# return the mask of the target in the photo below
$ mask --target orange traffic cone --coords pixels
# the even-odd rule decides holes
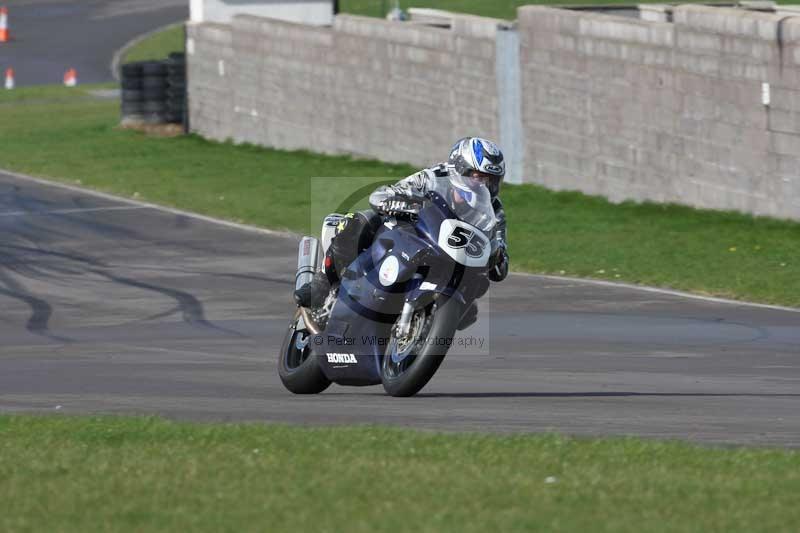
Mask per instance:
[[[78,84],[77,79],[77,71],[73,68],[71,68],[66,71],[63,78],[63,82],[66,87],[74,87]]]
[[[8,21],[8,11],[6,7],[0,7],[0,43],[4,42],[8,42],[9,38]]]
[[[5,73],[5,89],[8,90],[14,89],[15,84],[14,77],[14,72],[13,68],[8,68]]]

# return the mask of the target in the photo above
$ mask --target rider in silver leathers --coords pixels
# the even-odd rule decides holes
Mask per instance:
[[[326,253],[323,272],[318,273],[311,282],[297,290],[294,295],[297,304],[304,307],[317,307],[323,304],[332,284],[339,282],[339,276],[361,251],[370,246],[376,232],[384,217],[407,214],[414,214],[437,178],[445,178],[451,173],[470,177],[486,185],[492,197],[492,205],[498,222],[495,230],[496,254],[493,258],[488,274],[489,279],[496,282],[504,280],[508,274],[509,261],[506,240],[506,215],[498,195],[505,170],[502,152],[492,142],[477,138],[464,138],[453,147],[449,161],[420,171],[392,185],[380,187],[372,193],[369,199],[371,210],[348,214],[339,225],[338,231]]]
[[[446,177],[449,172],[455,172],[455,167],[447,163],[441,164],[421,171],[401,180],[394,185],[380,187],[370,195],[369,202],[374,211],[383,215],[393,215],[392,205],[401,208],[410,200],[421,202],[437,177]],[[492,203],[497,221],[495,238],[498,242],[499,247],[506,248],[506,215],[499,197],[493,194]]]

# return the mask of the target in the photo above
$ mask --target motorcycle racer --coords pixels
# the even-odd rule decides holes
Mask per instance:
[[[496,144],[483,138],[468,137],[460,140],[453,146],[447,162],[425,169],[404,179],[393,185],[380,187],[372,193],[369,199],[371,210],[348,214],[340,223],[324,259],[324,271],[317,273],[312,281],[295,291],[294,298],[298,306],[311,308],[321,306],[329,292],[332,285],[338,282],[340,273],[356,258],[361,251],[369,247],[384,216],[414,215],[423,202],[435,179],[449,178],[453,186],[455,203],[470,202],[473,190],[483,185],[489,190],[497,223],[495,232],[496,252],[488,276],[490,280],[497,282],[504,280],[508,274],[509,259],[506,242],[506,218],[502,203],[498,197],[505,172],[505,162],[502,152]]]

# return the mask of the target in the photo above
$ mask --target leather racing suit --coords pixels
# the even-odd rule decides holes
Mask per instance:
[[[339,225],[324,260],[324,274],[318,276],[309,284],[295,292],[295,299],[299,305],[311,306],[320,305],[331,286],[339,281],[340,275],[359,254],[371,244],[384,216],[413,212],[412,204],[421,204],[436,178],[446,177],[448,173],[455,171],[452,165],[443,163],[434,167],[428,168],[401,180],[394,185],[381,186],[370,195],[369,202],[372,209],[348,214]],[[498,253],[492,260],[492,267],[488,274],[489,279],[496,282],[504,280],[508,272],[508,260],[506,240],[506,217],[501,200],[495,196],[491,201],[498,222],[495,231],[495,237]]]
[[[433,182],[436,178],[445,177],[454,170],[452,166],[443,163],[434,167],[428,168],[401,180],[394,185],[381,186],[370,195],[369,201],[372,211],[363,211],[349,216],[333,240],[325,261],[326,273],[332,264],[334,272],[329,272],[329,281],[334,282],[338,280],[338,273],[353,261],[361,251],[370,245],[383,216],[407,212],[409,205],[416,203],[420,204],[424,201],[426,193],[433,187]],[[506,218],[502,203],[498,197],[493,197],[492,203],[498,223],[494,233],[497,246],[507,263]],[[507,265],[504,273],[490,272],[489,277],[494,281],[501,281],[506,277]]]

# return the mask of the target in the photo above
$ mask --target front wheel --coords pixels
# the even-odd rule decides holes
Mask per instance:
[[[452,344],[454,335],[464,310],[462,305],[455,300],[441,298],[426,308],[417,310],[412,317],[409,335],[403,339],[398,339],[393,331],[383,359],[381,376],[384,389],[389,395],[397,397],[407,397],[415,395],[428,383],[438,369]]]
[[[298,329],[298,325],[301,321],[299,309],[289,326],[283,342],[278,364],[278,369],[280,378],[286,388],[294,394],[316,394],[320,393],[329,387],[331,383],[323,373],[317,361],[317,357],[308,345],[309,337],[309,332],[303,329]]]

